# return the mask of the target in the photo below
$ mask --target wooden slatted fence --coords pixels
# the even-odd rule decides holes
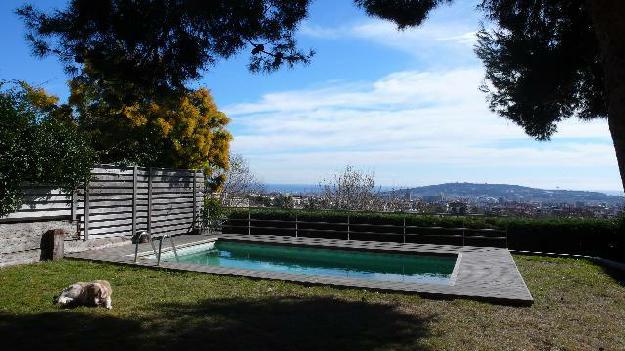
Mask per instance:
[[[0,219],[0,222],[21,222],[37,220],[37,221],[46,220],[69,220],[72,216],[72,211],[76,209],[73,206],[75,194],[67,193],[48,185],[24,184],[24,194],[23,203],[18,210]]]
[[[130,167],[123,167],[100,165],[92,170],[92,177],[88,187],[78,190],[78,234],[85,239],[118,236],[133,236],[140,231],[147,231],[154,235],[169,234],[174,235],[188,233],[196,228],[202,204],[204,191],[204,177],[202,172],[191,170],[180,170],[156,168]]]
[[[173,235],[191,232],[199,221],[204,194],[204,177],[203,172],[192,170],[134,167],[123,167],[107,165],[99,165],[91,170],[91,181],[86,186],[71,193],[67,193],[50,186],[26,184],[24,203],[19,210],[0,219],[0,223],[57,220],[70,220],[76,222],[76,236],[84,239],[126,236],[131,237],[139,231],[149,231],[154,235],[169,234]]]

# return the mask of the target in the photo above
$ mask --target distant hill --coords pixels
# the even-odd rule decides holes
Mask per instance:
[[[583,191],[561,190],[547,190],[516,185],[500,184],[455,183],[444,183],[446,184],[433,185],[397,190],[401,194],[410,194],[413,198],[418,197],[438,196],[442,195],[448,198],[467,198],[490,197],[496,199],[502,198],[506,200],[552,202],[562,202],[573,203],[578,201],[585,202],[595,202],[620,203],[624,201],[623,196],[613,196],[598,192]]]

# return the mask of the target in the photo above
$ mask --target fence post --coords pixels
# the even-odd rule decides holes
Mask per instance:
[[[165,236],[162,236],[158,238],[159,242],[159,246],[157,258],[157,266],[161,266],[160,265],[162,250],[162,244],[164,237]]]
[[[248,235],[251,235],[251,216],[250,209],[248,206]]]
[[[296,213],[295,218],[295,236],[297,239],[298,235],[298,218]]]
[[[71,194],[72,207],[71,208],[71,219],[72,223],[76,223],[77,215],[77,191],[75,190],[73,190]]]
[[[147,218],[147,231],[151,236],[151,232],[152,210],[152,176],[153,168],[149,166],[148,173],[148,197]]]
[[[404,215],[403,222],[403,242],[405,245],[406,241],[406,218]]]
[[[84,224],[84,241],[88,240],[89,236],[88,232],[89,226],[89,184],[90,183],[86,182],[84,188],[84,201],[83,206],[84,214],[83,218]]]
[[[462,246],[465,246],[465,219],[463,216],[462,231]]]
[[[508,249],[508,228],[509,224],[507,223],[505,227],[505,248]]]
[[[194,231],[196,229],[197,213],[197,199],[196,188],[197,190],[196,183],[196,178],[197,172],[194,168],[193,173],[193,218],[192,227]]]
[[[347,220],[347,240],[350,240],[350,216],[348,213]]]
[[[206,212],[206,227],[204,227],[204,220],[202,220],[201,228],[202,232],[205,228],[208,232],[209,237],[211,234],[211,224],[212,220],[211,220],[210,208],[204,208],[204,209]],[[208,195],[204,194],[203,199]]]
[[[136,215],[137,193],[137,167],[135,164],[133,167],[133,186],[132,207],[132,238],[138,239],[136,237]]]

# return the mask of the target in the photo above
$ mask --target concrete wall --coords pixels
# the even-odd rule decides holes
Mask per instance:
[[[118,237],[102,239],[94,239],[86,241],[80,240],[75,237],[76,233],[76,224],[69,221],[57,221],[48,221],[21,223],[0,223],[0,267],[18,264],[30,263],[39,261],[41,253],[40,246],[43,233],[51,229],[63,229],[67,232],[66,241],[64,245],[66,253],[127,244],[130,242],[129,238],[122,237]]]

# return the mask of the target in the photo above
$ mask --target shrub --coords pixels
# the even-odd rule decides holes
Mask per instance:
[[[222,207],[220,199],[216,198],[209,197],[205,197],[202,209],[201,216],[202,224],[202,228],[214,228],[217,222],[222,220],[226,218],[225,215],[224,208]]]
[[[95,160],[95,153],[89,146],[88,140],[79,131],[64,112],[64,108],[55,105],[56,98],[48,96],[40,89],[33,88],[24,83],[5,89],[6,82],[0,82],[0,217],[16,210],[20,206],[23,196],[22,187],[25,182],[54,185],[65,191],[70,191],[89,178],[90,170]]]

